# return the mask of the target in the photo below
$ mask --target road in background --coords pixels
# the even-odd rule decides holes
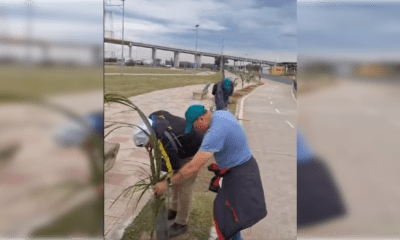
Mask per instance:
[[[297,171],[296,119],[297,105],[291,94],[292,86],[282,82],[286,78],[275,77],[274,80],[263,79],[264,85],[247,97],[243,105],[243,119],[249,120],[242,123],[247,135],[251,149],[256,159],[259,166],[266,200],[268,215],[249,230],[242,231],[243,238],[255,240],[280,239],[297,239],[297,217],[296,213],[297,195],[296,193],[297,183],[296,175]]]
[[[389,236],[400,236],[400,209],[399,205],[400,195],[398,184],[400,180],[399,170],[400,164],[398,160],[400,155],[399,140],[400,127],[399,94],[400,87],[397,83],[389,81],[363,80],[339,80],[337,84],[322,90],[299,95],[298,122],[313,147],[316,151],[328,165],[338,186],[342,193],[348,212],[347,217],[332,221],[299,231],[299,234],[314,234],[318,236],[340,234],[344,236],[358,236],[362,235]]]
[[[288,77],[284,77],[274,76],[264,73],[262,74],[262,78],[265,78],[270,80],[273,81],[281,83],[289,84],[291,85],[293,81],[293,78]]]

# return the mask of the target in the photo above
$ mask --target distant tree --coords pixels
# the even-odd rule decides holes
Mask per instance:
[[[218,56],[215,60],[215,66],[216,64],[218,68],[220,68],[221,60],[221,56]],[[225,64],[229,63],[227,58],[226,60],[225,58],[225,62],[224,60]]]

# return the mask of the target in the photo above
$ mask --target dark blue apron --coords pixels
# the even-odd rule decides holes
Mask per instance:
[[[243,164],[232,168],[230,170],[223,178],[223,182],[214,201],[214,222],[218,235],[219,240],[229,239],[235,236],[241,230],[251,227],[262,219],[266,217],[267,213],[265,199],[258,165],[253,156],[251,159]]]

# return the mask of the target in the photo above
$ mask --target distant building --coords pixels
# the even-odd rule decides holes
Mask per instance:
[[[360,76],[361,77],[384,77],[390,74],[390,68],[387,66],[380,64],[363,64],[361,65],[356,67],[355,69],[356,75]]]
[[[151,60],[144,60],[141,62],[145,65],[152,65],[153,63],[153,61]]]
[[[284,76],[285,74],[285,66],[272,66],[270,72],[271,75],[280,76]]]
[[[271,67],[269,66],[264,66],[262,69],[262,73],[264,73],[269,74],[270,72]]]
[[[179,61],[179,67],[182,68],[190,68],[195,64],[190,62],[181,61],[180,63]]]

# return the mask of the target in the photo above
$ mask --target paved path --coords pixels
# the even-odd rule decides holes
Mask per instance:
[[[259,165],[267,206],[268,216],[248,230],[243,231],[243,238],[252,240],[283,239],[296,239],[297,229],[296,200],[296,171],[297,167],[296,156],[296,119],[297,105],[291,94],[291,86],[286,84],[264,79],[266,85],[262,86],[247,98],[244,102],[243,118],[250,120],[242,123],[247,135],[251,149]]]
[[[316,235],[341,233],[343,235],[355,236],[359,235],[400,236],[400,193],[399,189],[400,177],[399,171],[400,167],[399,157],[400,153],[399,143],[400,123],[400,116],[399,105],[400,99],[398,83],[386,83],[382,79],[380,83],[368,81],[353,81],[346,79],[333,86],[323,90],[298,95],[299,107],[299,125],[304,131],[310,142],[328,165],[342,193],[346,205],[349,211],[347,217],[308,229],[300,230],[299,234],[307,233]]]
[[[246,240],[291,239],[297,239],[297,219],[296,210],[297,206],[296,181],[297,158],[296,151],[296,111],[297,107],[296,102],[292,97],[291,86],[287,84],[262,78],[262,80],[265,84],[243,98],[243,111],[238,110],[238,115],[247,121],[240,121],[245,130],[249,141],[250,147],[259,165],[267,206],[268,216],[262,220],[251,228],[242,231],[242,237]],[[215,229],[212,227],[209,240],[215,240],[217,236]]]
[[[0,148],[9,142],[20,144],[21,148],[14,156],[6,162],[1,159],[0,176],[0,210],[1,214],[0,233],[21,233],[40,225],[41,221],[51,220],[54,215],[60,213],[69,203],[59,203],[66,197],[62,194],[70,194],[76,189],[59,189],[59,191],[50,191],[51,194],[32,194],[34,190],[42,190],[66,181],[75,181],[79,183],[87,182],[90,171],[87,158],[81,150],[76,148],[63,149],[54,142],[54,134],[61,124],[70,119],[57,112],[30,104],[20,103],[22,104],[0,104]],[[84,114],[90,111],[101,110],[103,105],[102,90],[93,92],[70,95],[50,97],[49,102],[64,106],[79,114]],[[90,194],[81,198],[92,198],[94,194]]]
[[[105,174],[105,235],[106,239],[120,239],[126,227],[131,223],[133,219],[150,197],[150,193],[146,195],[137,211],[133,213],[129,210],[132,206],[126,208],[128,199],[121,199],[110,208],[111,204],[122,191],[123,189],[136,183],[139,175],[137,171],[143,166],[149,172],[149,167],[145,165],[149,163],[148,156],[145,149],[136,147],[133,142],[133,134],[134,130],[129,128],[123,128],[115,131],[108,136],[105,140],[111,142],[120,143],[121,145],[114,167],[110,171]],[[165,110],[170,112],[171,114],[184,117],[185,112],[193,101],[193,91],[200,91],[204,88],[204,84],[176,88],[161,90],[133,97],[129,99],[140,108],[147,116],[151,113],[158,110]],[[112,121],[127,122],[136,124],[139,120],[139,116],[136,112],[126,111],[128,110],[125,106],[117,104],[111,104],[110,107],[105,106],[105,121]],[[208,108],[211,106],[213,94],[211,94],[212,86],[210,86],[207,99],[198,102],[204,105]],[[241,89],[241,84],[235,89],[237,90]],[[226,77],[235,75],[227,73]]]
[[[167,74],[162,74],[144,73],[125,73],[122,75],[135,76],[175,76],[179,75],[177,76],[194,75],[212,75],[216,73],[216,72],[207,71],[205,72],[201,72],[194,74],[181,74],[179,73],[175,74],[171,74],[165,73]],[[103,75],[120,75],[120,73],[106,73]]]
[[[291,85],[293,81],[293,78],[292,77],[288,77],[276,76],[271,75],[264,73],[263,72],[262,77],[276,82],[279,82]]]

